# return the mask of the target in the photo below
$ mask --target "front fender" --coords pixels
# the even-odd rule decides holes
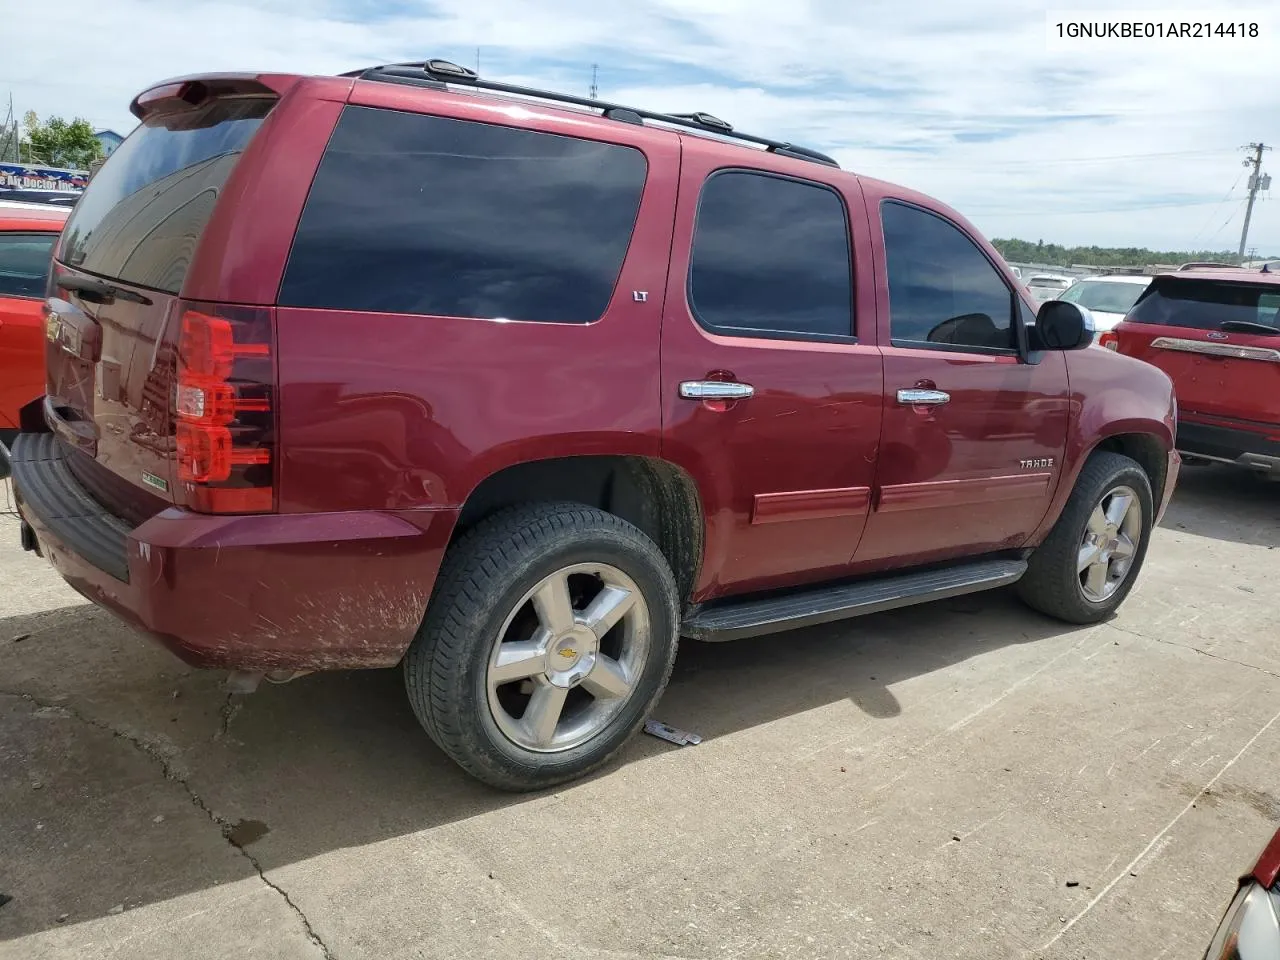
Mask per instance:
[[[1162,370],[1136,360],[1102,349],[1091,347],[1067,356],[1072,412],[1059,483],[1048,511],[1039,528],[1028,541],[1026,546],[1037,546],[1049,532],[1063,511],[1084,465],[1094,450],[1119,443],[1139,454],[1137,458],[1152,475],[1152,488],[1157,501],[1157,521],[1164,510],[1175,483],[1180,459],[1175,450],[1176,424],[1176,403],[1172,381]]]

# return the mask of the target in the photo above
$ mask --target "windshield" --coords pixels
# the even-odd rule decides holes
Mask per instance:
[[[1146,288],[1146,283],[1112,282],[1092,280],[1076,281],[1059,299],[1077,304],[1091,310],[1109,313],[1126,314]]]
[[[1126,319],[1133,322],[1200,329],[1223,329],[1259,335],[1280,334],[1280,292],[1275,288],[1197,280],[1180,280],[1171,277],[1157,280],[1133,308]]]

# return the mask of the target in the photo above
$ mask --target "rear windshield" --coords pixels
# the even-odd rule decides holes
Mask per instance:
[[[1243,332],[1265,335],[1272,333],[1280,334],[1280,289],[1232,283],[1170,279],[1156,281],[1132,309],[1126,320],[1133,322],[1199,329],[1234,329]]]
[[[1146,288],[1146,284],[1140,283],[1093,281],[1084,280],[1074,284],[1062,294],[1060,299],[1078,304],[1090,310],[1107,313],[1126,314]]]
[[[266,98],[222,98],[189,112],[159,117],[141,124],[116,150],[90,182],[66,225],[60,260],[86,271],[165,292],[178,293],[199,239],[212,214],[217,198],[238,158],[276,101]]]

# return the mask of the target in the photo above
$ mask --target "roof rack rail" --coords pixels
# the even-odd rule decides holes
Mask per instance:
[[[434,59],[420,62],[387,64],[348,72],[340,76],[443,89],[450,84],[576,105],[601,110],[605,118],[640,125],[646,119],[757,144],[778,155],[804,160],[838,168],[839,164],[831,157],[811,149],[735,131],[729,123],[708,113],[666,114],[612,103],[600,100],[481,79],[474,70],[442,59]]]

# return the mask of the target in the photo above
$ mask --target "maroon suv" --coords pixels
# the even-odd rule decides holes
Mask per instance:
[[[132,103],[141,124],[97,174],[66,225],[49,283],[47,396],[28,409],[11,457],[26,546],[41,551],[74,587],[158,639],[189,663],[279,679],[313,670],[402,666],[412,706],[434,740],[473,775],[502,788],[525,789],[573,778],[605,761],[640,724],[662,692],[680,636],[712,641],[762,634],[1014,583],[1030,606],[1075,624],[1106,618],[1129,592],[1177,474],[1171,381],[1154,367],[1095,348],[1087,313],[1068,303],[1033,306],[992,247],[956,212],[916,192],[842,171],[822,153],[740,133],[708,114],[668,115],[482,81],[466,69],[434,61],[374,68],[350,76],[218,75],[166,81]]]

